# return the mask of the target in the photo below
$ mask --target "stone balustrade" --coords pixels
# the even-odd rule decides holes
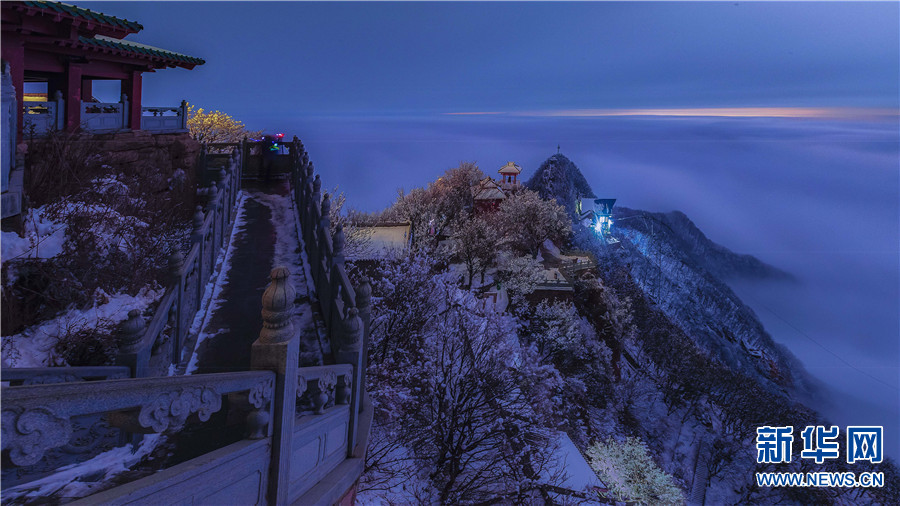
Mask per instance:
[[[179,106],[169,107],[151,107],[141,106],[141,130],[145,130],[153,132],[183,132],[188,130],[187,123],[187,106],[186,101],[182,101]]]
[[[140,311],[131,311],[120,329],[120,363],[128,366],[59,371],[75,378],[50,384],[30,384],[44,382],[38,372],[21,373],[2,393],[3,450],[12,466],[27,466],[42,461],[45,454],[68,444],[74,435],[73,419],[99,415],[99,421],[128,434],[176,432],[187,424],[202,423],[227,405],[226,423],[242,420],[246,438],[132,482],[86,497],[75,504],[173,503],[308,504],[336,504],[350,497],[363,470],[372,409],[363,390],[371,306],[371,288],[366,278],[353,287],[343,262],[344,232],[331,229],[328,218],[329,198],[320,196],[321,183],[298,139],[291,144],[293,195],[315,290],[330,347],[329,365],[299,368],[300,330],[293,327],[295,295],[287,268],[275,267],[262,297],[263,325],[251,351],[251,371],[167,377],[145,377],[174,362],[200,297],[231,223],[240,180],[239,153],[232,154],[229,168],[218,171],[202,196],[203,204],[194,215],[193,245],[186,255],[176,250],[168,260],[171,283],[153,317],[146,324]],[[138,378],[108,379],[129,371]]]
[[[249,401],[256,409],[268,413],[273,390],[274,374],[264,371],[250,371],[192,376],[110,380],[99,382],[76,382],[57,384],[44,384],[4,388],[2,415],[2,448],[8,455],[13,466],[26,466],[39,462],[47,450],[63,446],[69,442],[73,432],[71,419],[76,416],[100,413],[106,413],[111,425],[124,428],[130,432],[156,433],[179,427],[192,415],[203,421],[222,408],[222,395],[237,392],[247,392]],[[260,427],[250,427],[250,433],[263,438]]]
[[[314,167],[301,141],[294,136],[290,149],[293,169],[291,176],[292,187],[303,241],[312,279],[326,331],[331,352],[336,363],[353,364],[354,372],[351,401],[350,440],[351,455],[364,455],[368,430],[357,431],[364,402],[365,369],[371,319],[371,289],[368,278],[361,278],[358,286],[353,286],[346,271],[344,252],[345,240],[342,228],[338,226],[332,230],[329,216],[331,205],[329,194],[321,194],[322,183],[319,175],[314,175]]]
[[[197,207],[193,219],[192,245],[186,256],[177,248],[168,259],[170,283],[152,317],[146,324],[140,312],[131,312],[120,330],[120,353],[117,359],[118,364],[130,367],[135,378],[165,374],[171,366],[181,363],[183,349],[190,325],[200,305],[206,285],[213,274],[217,258],[225,245],[235,218],[240,188],[240,155],[238,150],[234,150],[229,157],[227,166],[214,172],[214,179],[209,185],[198,192],[205,205]]]

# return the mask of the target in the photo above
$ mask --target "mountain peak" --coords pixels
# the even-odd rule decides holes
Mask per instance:
[[[576,165],[562,153],[556,153],[545,160],[540,166],[536,172],[526,183],[526,187],[536,192],[544,199],[554,199],[571,213],[575,214],[575,202],[583,198],[597,198],[586,179]]]

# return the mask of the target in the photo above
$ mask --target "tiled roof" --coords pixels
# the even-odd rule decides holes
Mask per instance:
[[[499,170],[498,172],[502,174],[517,174],[521,173],[521,169],[518,165],[511,161],[510,161]]]
[[[490,187],[482,190],[474,197],[474,200],[502,200],[506,198],[506,196],[502,190],[498,188],[494,187]]]
[[[93,38],[79,37],[79,42],[89,45],[114,49],[150,56],[166,59],[176,63],[180,63],[192,65],[201,65],[205,63],[203,59],[182,54],[134,42],[97,35]]]
[[[124,29],[133,32],[137,32],[143,29],[143,26],[139,23],[118,18],[60,2],[55,2],[35,0],[23,2],[25,6],[66,14],[73,17],[86,19]]]

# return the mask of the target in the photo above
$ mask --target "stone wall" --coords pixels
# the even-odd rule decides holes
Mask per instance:
[[[162,171],[164,173],[170,173],[179,168],[188,173],[192,173],[197,156],[201,148],[200,144],[187,133],[153,133],[140,130],[90,136],[90,140],[96,143],[99,149],[107,155],[106,163],[125,169]]]

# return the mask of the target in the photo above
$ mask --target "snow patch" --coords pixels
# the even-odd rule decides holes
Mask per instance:
[[[72,309],[52,319],[29,328],[21,333],[11,336],[3,337],[3,350],[15,350],[4,354],[2,361],[3,367],[42,367],[68,365],[53,353],[53,348],[57,341],[71,331],[86,328],[94,328],[101,324],[117,324],[126,320],[131,309],[143,310],[161,298],[165,293],[163,289],[144,287],[135,296],[119,293],[110,296],[101,290],[94,294],[94,305],[86,310]]]
[[[273,256],[272,267],[285,266],[290,270],[292,283],[297,295],[301,296],[308,295],[304,265],[301,254],[303,250],[297,231],[295,223],[295,209],[290,196],[259,193],[254,192],[253,196],[257,201],[268,207],[271,213],[271,221],[275,229],[276,235],[275,251]],[[313,324],[312,313],[309,304],[295,304],[295,317],[293,323],[296,329],[310,328]]]
[[[197,370],[199,363],[199,349],[202,342],[223,332],[221,330],[211,334],[203,330],[207,327],[212,316],[223,303],[221,293],[228,279],[232,264],[232,256],[236,247],[234,239],[246,226],[245,213],[245,204],[247,197],[244,192],[240,192],[238,204],[238,211],[233,223],[226,254],[218,256],[215,268],[219,273],[214,279],[208,282],[197,313],[189,330],[189,335],[198,335],[192,353],[184,374],[190,375]]]
[[[136,449],[130,444],[107,451],[85,462],[62,467],[53,474],[19,486],[4,490],[4,503],[10,503],[18,499],[45,499],[55,494],[62,497],[77,498],[91,494],[99,484],[107,482],[119,474],[127,470],[146,456],[156,447],[160,440],[161,434],[146,435]],[[83,477],[97,474],[103,472],[103,478],[89,482],[77,481]]]
[[[3,263],[22,258],[39,258],[44,259],[54,257],[62,253],[66,235],[67,226],[62,223],[56,222],[47,217],[46,206],[29,210],[24,219],[24,237],[20,236],[14,232],[2,232],[2,238],[0,238],[0,258]]]

